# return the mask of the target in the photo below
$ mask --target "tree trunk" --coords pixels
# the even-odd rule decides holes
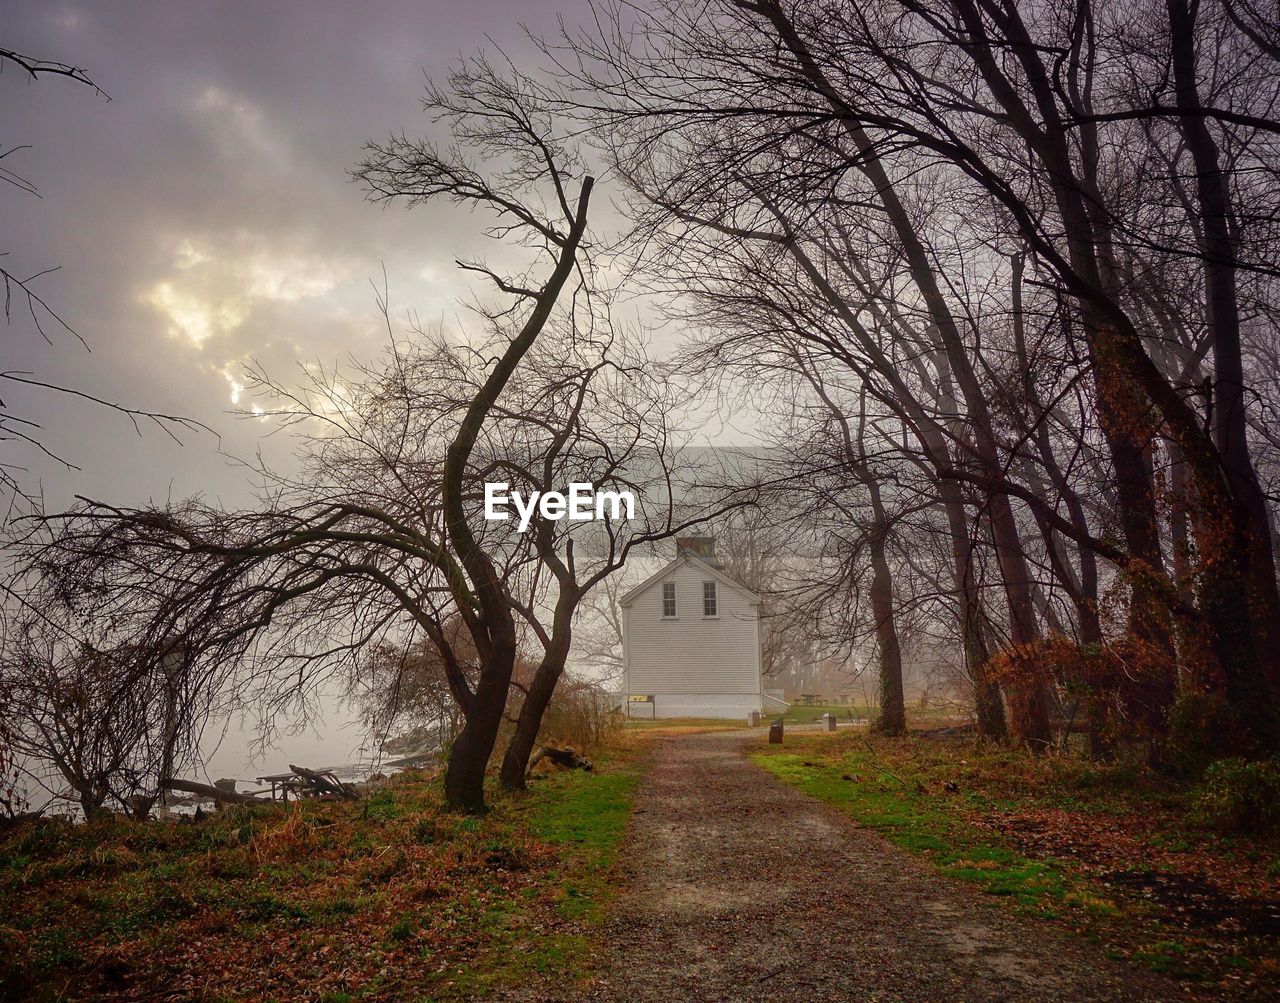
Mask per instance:
[[[501,784],[507,789],[524,791],[532,751],[537,741],[542,722],[564,668],[571,644],[571,627],[573,610],[577,602],[576,597],[570,601],[562,599],[557,609],[551,642],[531,681],[518,716],[515,731],[505,751],[500,773]]]
[[[163,789],[195,794],[212,799],[218,802],[225,802],[241,804],[273,804],[271,799],[223,789],[198,782],[162,777],[159,785]]]
[[[1251,459],[1247,436],[1247,414],[1237,284],[1238,239],[1233,232],[1234,214],[1228,177],[1221,167],[1219,148],[1200,110],[1195,45],[1197,5],[1181,0],[1167,0],[1175,87],[1181,132],[1194,163],[1207,300],[1207,320],[1211,329],[1214,366],[1213,405],[1213,436],[1246,543],[1242,550],[1256,652],[1273,695],[1280,698],[1280,592],[1277,588],[1271,524],[1267,501]],[[1223,629],[1235,631],[1229,623]]]
[[[867,483],[875,520],[869,538],[872,572],[871,601],[876,627],[879,663],[880,713],[875,725],[877,732],[896,737],[906,730],[901,653],[895,620],[892,577],[886,551],[886,539],[889,529],[878,486],[872,478]]]
[[[92,821],[104,812],[105,797],[101,792],[85,789],[79,791],[79,802],[86,822]]]
[[[1180,446],[1171,440],[1165,443],[1170,459],[1170,492],[1169,529],[1174,580],[1177,599],[1186,609],[1193,609],[1197,603],[1193,582],[1193,557],[1190,514],[1195,505],[1185,460]],[[1178,621],[1179,662],[1183,671],[1183,686],[1193,691],[1204,692],[1213,685],[1212,654],[1208,647],[1203,624],[1183,616]]]
[[[488,722],[477,715],[469,718],[451,747],[445,775],[445,795],[449,805],[472,814],[479,814],[485,811],[483,780],[493,743],[493,739],[485,740],[490,729],[496,737],[497,727],[488,728]]]
[[[990,516],[992,537],[1004,581],[1010,619],[1010,640],[1014,646],[1025,645],[1039,639],[1030,584],[1030,575],[1013,511],[1007,495],[997,494],[990,499]],[[1022,662],[1023,674],[1006,685],[1014,734],[1036,752],[1047,752],[1053,742],[1049,716],[1051,701],[1047,689],[1049,684],[1037,666]]]
[[[973,570],[973,550],[970,541],[961,485],[954,480],[943,478],[939,482],[939,491],[948,523],[957,593],[959,626],[967,672],[974,689],[975,716],[979,735],[992,741],[1003,742],[1009,737],[1000,685],[989,677],[987,664],[991,655],[985,632],[985,618],[980,594]]]
[[[1115,473],[1119,517],[1130,561],[1124,573],[1130,588],[1129,632],[1141,646],[1142,670],[1138,688],[1138,704],[1148,737],[1164,735],[1168,714],[1176,697],[1176,655],[1167,592],[1169,585],[1161,543],[1147,446],[1155,432],[1148,405],[1102,351],[1094,355],[1094,370],[1100,422]]]
[[[531,349],[550,316],[563,286],[574,270],[578,248],[586,227],[588,206],[595,179],[584,177],[569,234],[561,244],[554,271],[536,297],[532,312],[487,376],[482,387],[473,398],[446,453],[442,493],[446,532],[474,591],[468,589],[459,570],[450,584],[459,608],[476,643],[477,650],[485,653],[477,687],[465,710],[468,719],[453,745],[445,777],[446,799],[451,806],[475,813],[484,811],[484,775],[494,747],[508,697],[517,646],[514,621],[503,581],[489,556],[477,542],[468,523],[463,484],[466,467],[483,424],[525,354]],[[471,612],[473,600],[480,609],[480,617]]]
[[[463,728],[452,745],[445,774],[446,799],[450,806],[475,814],[485,811],[484,778],[502,720],[516,651],[515,637],[513,629],[508,636],[495,640],[487,658]]]

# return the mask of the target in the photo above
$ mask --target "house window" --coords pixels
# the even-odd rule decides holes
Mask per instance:
[[[713,581],[708,581],[703,583],[703,595],[704,617],[718,617],[717,590],[716,592],[717,584]]]
[[[676,586],[674,582],[665,582],[662,587],[662,614],[663,618],[675,618],[677,614],[676,599]]]

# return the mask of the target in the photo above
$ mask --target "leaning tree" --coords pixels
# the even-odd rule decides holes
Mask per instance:
[[[429,643],[464,722],[449,748],[444,787],[450,804],[470,811],[484,808],[483,780],[514,688],[521,693],[513,736],[503,758],[502,780],[520,788],[543,717],[567,661],[580,605],[636,549],[705,518],[678,505],[672,394],[631,340],[617,332],[584,243],[592,182],[542,106],[546,96],[527,78],[501,76],[480,59],[453,72],[449,90],[430,88],[427,106],[455,137],[450,149],[401,137],[373,146],[354,174],[375,201],[453,199],[494,213],[490,234],[529,253],[522,273],[503,273],[475,261],[461,265],[490,279],[501,302],[478,307],[479,328],[456,337],[414,329],[406,340],[388,325],[389,346],[383,359],[334,372],[314,366],[302,386],[289,386],[258,371],[252,385],[270,404],[265,417],[300,432],[300,470],[286,477],[263,470],[262,505],[232,513],[196,501],[165,509],[127,509],[94,502],[44,522],[50,537],[33,549],[46,589],[86,587],[124,604],[129,589],[153,588],[161,597],[146,631],[166,636],[178,622],[218,624],[201,642],[235,670],[238,692],[270,714],[307,711],[309,696],[337,675],[359,673],[366,653]],[[632,521],[610,518],[584,526],[538,516],[527,529],[485,518],[485,483],[500,480],[527,494],[582,482],[637,494],[642,509]],[[527,684],[512,677],[523,644],[541,652]],[[468,162],[483,157],[484,173]]]
[[[352,490],[350,478],[305,485],[270,479],[259,510],[228,513],[198,502],[166,509],[131,509],[91,503],[45,521],[50,540],[29,539],[32,556],[18,572],[29,576],[34,562],[43,562],[42,588],[86,587],[122,597],[131,589],[166,589],[147,632],[158,636],[176,622],[210,622],[221,626],[203,642],[238,664],[270,713],[351,654],[408,618],[436,642],[443,604],[464,621],[480,661],[474,679],[451,675],[467,720],[452,747],[444,783],[450,804],[471,810],[482,809],[484,774],[505,708],[519,637],[506,586],[508,559],[475,523],[476,508],[469,466],[505,388],[555,313],[566,290],[577,290],[563,311],[569,315],[585,284],[584,240],[593,181],[541,108],[537,85],[522,77],[503,77],[481,58],[455,68],[445,88],[429,85],[424,105],[435,123],[450,132],[449,146],[399,137],[371,147],[355,174],[373,201],[453,201],[490,214],[489,235],[526,254],[519,273],[503,275],[477,262],[459,263],[490,278],[506,302],[487,313],[484,352],[463,353],[479,380],[454,379],[458,360],[444,347],[419,370],[429,378],[403,410],[429,417],[405,433],[428,437],[433,451],[415,470],[409,442],[387,437],[385,407],[338,444],[362,437],[369,491]],[[353,409],[348,405],[322,416],[331,430]],[[364,400],[376,403],[379,387],[373,386]],[[276,420],[291,417],[288,399]],[[120,566],[128,568],[125,587],[120,587]]]

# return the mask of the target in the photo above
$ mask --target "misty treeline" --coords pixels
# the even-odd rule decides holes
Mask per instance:
[[[595,32],[547,46],[622,180],[646,272],[701,336],[686,364],[734,381],[766,414],[781,460],[772,474],[769,507],[799,551],[817,555],[811,590],[830,616],[842,597],[875,638],[881,662],[883,728],[902,728],[900,618],[928,604],[930,620],[949,627],[968,668],[980,731],[1044,749],[1081,703],[1095,754],[1130,738],[1164,762],[1173,745],[1255,755],[1274,749],[1280,669],[1273,504],[1276,305],[1277,38],[1273,19],[1247,4],[749,3],[624,8]]]
[[[298,434],[298,473],[261,472],[261,506],[231,513],[200,500],[136,510],[93,501],[15,528],[1,696],[12,747],[56,761],[39,722],[81,699],[114,700],[137,685],[182,687],[183,701],[145,701],[148,760],[131,794],[148,794],[166,763],[193,760],[201,727],[231,705],[296,716],[325,684],[356,686],[426,658],[438,671],[461,720],[445,772],[449,802],[477,810],[495,747],[503,784],[519,788],[557,681],[576,652],[607,663],[622,565],[687,528],[728,525],[738,567],[767,598],[778,667],[868,648],[877,654],[882,730],[903,729],[903,647],[920,638],[955,653],[982,736],[1045,751],[1082,720],[1094,756],[1128,745],[1163,767],[1188,768],[1213,756],[1273,753],[1280,686],[1280,617],[1273,518],[1280,374],[1276,300],[1280,34],[1264,9],[1249,2],[888,2],[670,2],[600,6],[588,25],[539,42],[540,67],[471,59],[426,94],[434,141],[398,136],[371,145],[352,175],[374,203],[462,203],[486,220],[498,263],[460,262],[480,283],[466,336],[398,327],[386,302],[388,351],[333,372],[312,366],[302,387],[258,371],[254,383],[271,421]],[[500,479],[525,492],[583,481],[637,492],[636,520],[583,526],[537,519],[528,535],[483,519],[483,482]],[[692,422],[711,398],[751,416],[765,449],[691,511],[676,504]],[[651,359],[632,314],[685,334],[675,359]]]

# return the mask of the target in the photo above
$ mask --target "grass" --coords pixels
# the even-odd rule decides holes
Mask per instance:
[[[662,718],[656,719],[634,718],[627,719],[624,725],[625,731],[645,734],[649,733],[673,735],[710,731],[739,729],[746,726],[745,714],[743,720],[716,718]]]
[[[760,753],[756,759],[775,775],[813,797],[841,806],[865,826],[879,832],[897,845],[917,853],[926,853],[942,873],[976,883],[987,893],[1009,896],[1029,912],[1052,912],[1067,890],[1063,874],[1051,864],[1033,862],[1005,848],[974,839],[964,826],[924,795],[884,774],[877,774],[865,756],[854,753],[828,765],[814,763],[809,753]],[[866,771],[870,776],[846,781],[850,769]]]
[[[745,713],[742,719],[706,718],[663,718],[657,719],[631,718],[626,721],[625,728],[630,731],[646,732],[653,731],[668,734],[682,734],[703,731],[742,729],[747,726]],[[824,713],[833,713],[841,721],[847,722],[851,715],[858,719],[866,719],[874,716],[875,708],[864,705],[824,705],[807,706],[792,705],[782,717],[785,725],[810,724],[818,720]],[[762,727],[775,720],[777,716],[766,713],[760,718]]]
[[[839,721],[848,722],[851,716],[855,719],[867,719],[873,717],[876,712],[876,708],[865,705],[835,704],[807,705],[793,704],[782,717],[784,724],[809,724],[819,720],[825,713],[832,713]],[[764,715],[767,721],[777,720],[772,715]]]
[[[554,868],[540,894],[541,902],[552,904],[556,918],[564,924],[544,923],[534,938],[529,939],[529,911],[518,901],[498,902],[483,920],[487,938],[481,950],[438,985],[438,994],[473,998],[505,986],[518,985],[553,973],[587,975],[592,962],[590,929],[600,922],[613,891],[609,879],[632,807],[632,794],[638,775],[633,765],[620,767],[615,763],[612,769],[598,773],[569,772],[547,776],[522,807],[527,827],[534,838],[557,849],[560,866]]]
[[[1267,872],[1280,849],[1273,841],[1226,839],[1196,828],[1187,811],[1187,792],[1134,766],[1097,767],[1066,755],[1035,759],[1019,751],[982,748],[971,741],[876,738],[859,733],[787,735],[784,746],[762,746],[754,755],[756,762],[790,785],[841,809],[897,846],[922,857],[942,875],[969,884],[1031,919],[1056,922],[1124,956],[1202,988],[1240,992],[1280,990],[1280,939],[1266,921],[1241,927],[1242,918],[1274,901],[1275,881]],[[1140,890],[1149,879],[1170,890],[1167,900]],[[1208,906],[1221,911],[1199,923],[1188,921]]]
[[[553,844],[571,849],[576,857],[577,865],[572,873],[566,875],[561,885],[562,896],[557,909],[565,919],[599,923],[610,895],[609,876],[630,815],[636,773],[629,771],[580,785],[570,796],[548,800],[534,819],[534,832],[541,838]]]
[[[492,810],[481,819],[445,811],[437,778],[410,771],[359,803],[318,802],[228,808],[198,823],[102,821],[85,826],[52,819],[14,823],[0,831],[0,997],[38,1000],[135,998],[159,993],[215,999],[443,1000],[472,997],[529,980],[584,974],[592,964],[592,933],[612,892],[609,877],[626,826],[642,743],[628,739],[596,758],[597,771],[548,774],[521,797],[491,792]]]

